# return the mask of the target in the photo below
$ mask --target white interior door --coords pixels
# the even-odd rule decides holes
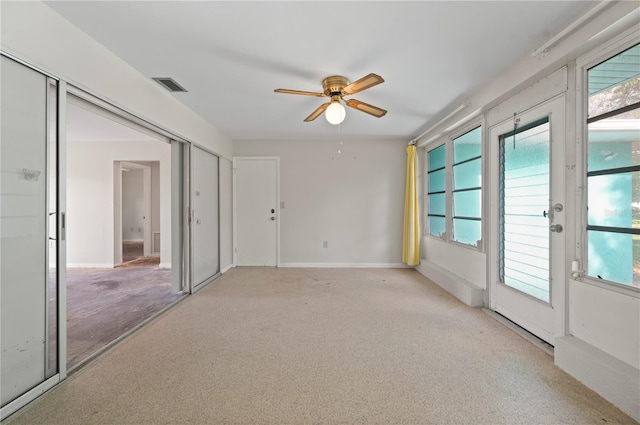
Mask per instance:
[[[199,148],[193,146],[191,165],[191,232],[192,248],[191,252],[192,264],[193,289],[211,280],[219,271],[219,184],[218,157]]]
[[[48,167],[47,136],[48,126],[47,109],[48,77],[2,56],[0,90],[2,122],[0,140],[0,196],[1,235],[0,258],[0,311],[1,315],[0,350],[1,377],[0,382],[0,399],[4,416],[7,404],[42,383],[57,370],[55,364],[49,364],[48,351],[57,345],[49,343],[49,338],[57,338],[57,334],[48,332],[48,323],[52,321],[55,329],[56,311],[48,318],[48,304],[49,260],[48,256],[49,236],[56,232],[49,233],[49,215],[47,198],[49,173]],[[51,284],[55,287],[56,282],[54,277]]]
[[[492,224],[490,305],[492,309],[513,321],[535,335],[553,345],[555,337],[562,336],[564,329],[564,228],[564,159],[565,139],[564,98],[558,98],[519,116],[516,123],[511,120],[490,128],[491,160],[491,202]]]
[[[271,157],[258,158],[254,157],[240,158],[234,158],[235,180],[235,230],[236,239],[235,248],[236,266],[278,266],[278,238],[279,228],[278,224],[279,200],[279,158]]]

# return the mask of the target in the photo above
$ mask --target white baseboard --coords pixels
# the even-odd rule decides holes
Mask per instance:
[[[66,268],[95,268],[108,269],[112,269],[118,266],[111,263],[68,263]]]
[[[410,268],[406,264],[400,263],[281,263],[278,267],[287,268]]]
[[[142,239],[123,239],[122,242],[135,242],[139,243],[142,242],[143,244],[144,240]]]
[[[478,287],[453,273],[427,261],[422,259],[420,264],[414,267],[416,270],[453,295],[466,304],[472,307],[484,307],[484,300],[485,290]]]
[[[230,265],[224,266],[225,267],[221,268],[220,273],[223,274],[225,273],[234,267],[234,265],[232,264],[228,264]]]
[[[568,336],[555,339],[554,359],[556,365],[615,405],[635,420],[640,422],[640,370],[573,336]]]
[[[171,269],[172,267],[171,263],[160,263],[159,266],[159,268],[167,269]]]

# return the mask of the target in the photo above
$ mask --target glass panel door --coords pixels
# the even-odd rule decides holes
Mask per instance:
[[[193,289],[207,282],[219,272],[219,186],[218,157],[194,146],[192,152],[191,170],[192,174],[191,183],[192,214],[191,223],[192,250],[191,255],[193,262],[192,270],[193,282]]]
[[[549,247],[548,216],[550,173],[550,131],[548,117],[543,120],[500,136],[500,278],[500,282],[545,302],[549,302]]]
[[[0,140],[0,217],[0,255],[1,367],[0,396],[3,416],[7,410],[3,408],[17,398],[43,382],[56,371],[55,359],[55,355],[49,356],[49,349],[55,354],[56,346],[50,338],[56,338],[56,315],[47,316],[49,269],[48,247],[49,235],[49,214],[47,200],[48,183],[47,134],[48,130],[47,97],[49,82],[47,77],[3,56],[1,60],[1,108],[2,122]]]
[[[489,295],[491,309],[499,313],[553,346],[555,338],[564,335],[565,242],[564,224],[565,170],[565,108],[564,97],[559,97],[520,115],[515,123],[510,118],[490,129],[490,149],[489,162],[491,229],[488,260],[490,275]]]

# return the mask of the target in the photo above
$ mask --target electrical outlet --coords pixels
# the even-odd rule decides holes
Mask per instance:
[[[328,248],[328,241],[323,241],[323,248]]]

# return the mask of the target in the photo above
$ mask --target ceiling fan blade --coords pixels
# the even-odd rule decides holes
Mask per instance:
[[[343,88],[342,92],[347,95],[354,94],[384,82],[384,80],[381,76],[371,73],[366,76],[350,84]]]
[[[278,93],[291,94],[302,95],[320,97],[327,97],[324,93],[314,92],[302,91],[286,89],[275,89],[274,92]]]
[[[354,99],[350,99],[345,101],[346,105],[353,108],[358,110],[369,114],[374,116],[378,118],[383,117],[388,112],[385,110],[369,104]]]
[[[324,112],[330,104],[332,102],[328,102],[326,103],[321,105],[312,113],[306,118],[304,120],[305,122],[309,122],[314,120]]]

